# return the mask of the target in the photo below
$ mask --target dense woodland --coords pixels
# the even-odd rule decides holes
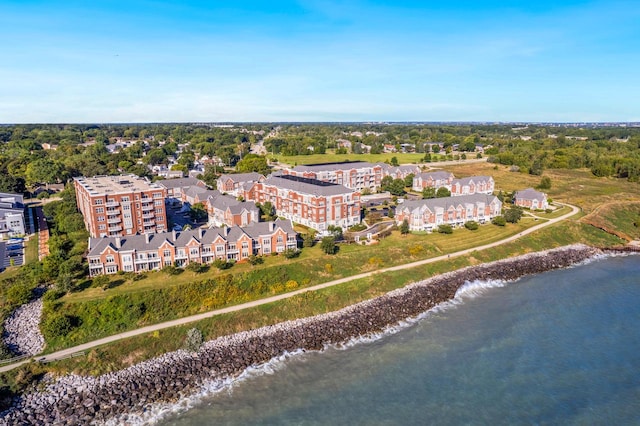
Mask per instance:
[[[488,124],[281,124],[259,123],[224,126],[205,124],[156,124],[54,125],[9,125],[0,127],[0,191],[27,192],[40,185],[65,182],[76,176],[128,173],[151,177],[149,166],[167,164],[172,157],[176,162],[171,168],[186,171],[192,169],[195,160],[204,156],[220,158],[227,167],[235,167],[239,171],[268,171],[265,159],[247,157],[252,144],[262,142],[268,155],[300,155],[347,151],[339,142],[350,141],[349,152],[356,155],[366,150],[373,154],[381,153],[386,145],[399,149],[408,144],[414,152],[426,154],[422,159],[428,162],[432,153],[473,152],[482,146],[489,161],[512,166],[521,172],[539,175],[547,168],[589,168],[595,176],[611,176],[637,181],[640,175],[640,127],[613,126],[584,126]],[[139,141],[114,153],[109,152],[107,146],[120,140]],[[204,170],[203,177],[212,184],[220,169]],[[43,149],[54,144],[56,149]]]

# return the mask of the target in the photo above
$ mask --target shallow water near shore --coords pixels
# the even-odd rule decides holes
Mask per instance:
[[[413,324],[375,340],[336,349],[293,356],[248,374],[218,392],[205,397],[188,410],[166,416],[160,425],[194,425],[213,424],[236,425],[442,424],[640,424],[640,256],[609,257],[571,268],[527,277],[512,283],[473,283],[462,289],[456,301],[436,309]]]

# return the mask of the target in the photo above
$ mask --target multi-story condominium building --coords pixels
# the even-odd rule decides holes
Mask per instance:
[[[295,176],[273,174],[263,182],[256,183],[247,194],[248,199],[261,203],[271,202],[276,211],[277,215],[307,226],[324,233],[330,225],[346,228],[360,223],[360,193],[339,184]]]
[[[256,223],[245,228],[233,227],[187,230],[187,231],[115,237],[90,238],[88,258],[90,275],[113,274],[119,271],[138,272],[160,269],[169,265],[181,267],[193,262],[202,263],[210,263],[217,259],[242,261],[253,255],[266,255],[297,248],[297,236],[289,220],[277,220],[273,222]]]
[[[494,179],[490,176],[474,176],[466,178],[454,179],[451,183],[450,190],[452,196],[457,196],[474,194],[478,193],[487,194],[492,194],[495,188],[495,184]]]
[[[283,173],[290,175],[343,185],[347,188],[358,191],[362,191],[366,189],[373,192],[377,191],[381,184],[381,180],[385,176],[385,172],[387,165],[357,161],[353,162],[329,163],[297,166],[292,169],[283,170]]]
[[[240,201],[230,196],[221,194],[219,191],[215,191],[215,194],[209,195],[205,203],[208,214],[208,225],[219,227],[224,225],[229,227],[236,226],[244,227],[254,223],[259,222],[260,216],[260,210],[253,201]]]
[[[452,183],[454,179],[454,175],[452,173],[443,171],[437,171],[435,172],[419,173],[414,176],[413,181],[412,189],[416,191],[421,191],[426,188],[432,188],[436,189],[443,187],[450,188]]]
[[[121,175],[119,176],[103,176],[74,178],[74,182],[78,207],[84,218],[86,228],[92,237],[117,236],[162,232],[167,229],[167,223],[165,207],[166,188],[134,175]]]
[[[264,181],[265,177],[257,172],[252,172],[250,173],[246,173],[222,175],[217,179],[217,188],[220,192],[230,194],[237,197],[239,196],[243,196],[247,187],[254,183]]]
[[[453,226],[462,226],[465,222],[472,221],[484,223],[501,214],[502,202],[495,196],[487,194],[475,194],[462,196],[406,201],[397,207],[395,217],[399,225],[406,219],[411,230],[418,231],[434,231],[439,225],[446,224]]]
[[[527,188],[527,189],[515,192],[513,203],[517,206],[533,209],[545,209],[549,208],[549,206],[546,194],[535,190],[532,188]]]
[[[0,239],[5,239],[20,235],[24,235],[25,233],[24,208],[23,197],[22,195],[7,193],[0,193]]]

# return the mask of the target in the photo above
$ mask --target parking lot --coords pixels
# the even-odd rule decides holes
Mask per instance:
[[[6,241],[0,241],[0,269],[3,270],[10,266],[18,266],[24,264],[24,240],[21,238],[13,238]]]

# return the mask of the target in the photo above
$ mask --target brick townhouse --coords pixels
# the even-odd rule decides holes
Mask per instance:
[[[117,236],[162,232],[167,229],[167,221],[165,207],[165,201],[167,190],[163,187],[146,179],[133,175],[78,177],[73,179],[77,200],[77,205],[84,218],[85,226],[92,237]]]
[[[232,227],[188,230],[186,231],[116,237],[90,238],[88,258],[90,276],[113,274],[119,271],[138,272],[157,270],[169,265],[183,267],[193,262],[202,263],[210,263],[217,259],[242,261],[253,255],[268,255],[272,253],[280,253],[288,249],[295,249],[297,245],[297,236],[290,221],[278,219],[274,222],[256,223],[244,228]]]
[[[460,196],[407,201],[397,207],[395,218],[399,225],[406,219],[409,225],[410,230],[417,231],[435,231],[439,225],[446,224],[453,226],[463,226],[465,222],[472,221],[480,223],[485,223],[501,214],[502,202],[495,196],[487,194],[473,194]]]

